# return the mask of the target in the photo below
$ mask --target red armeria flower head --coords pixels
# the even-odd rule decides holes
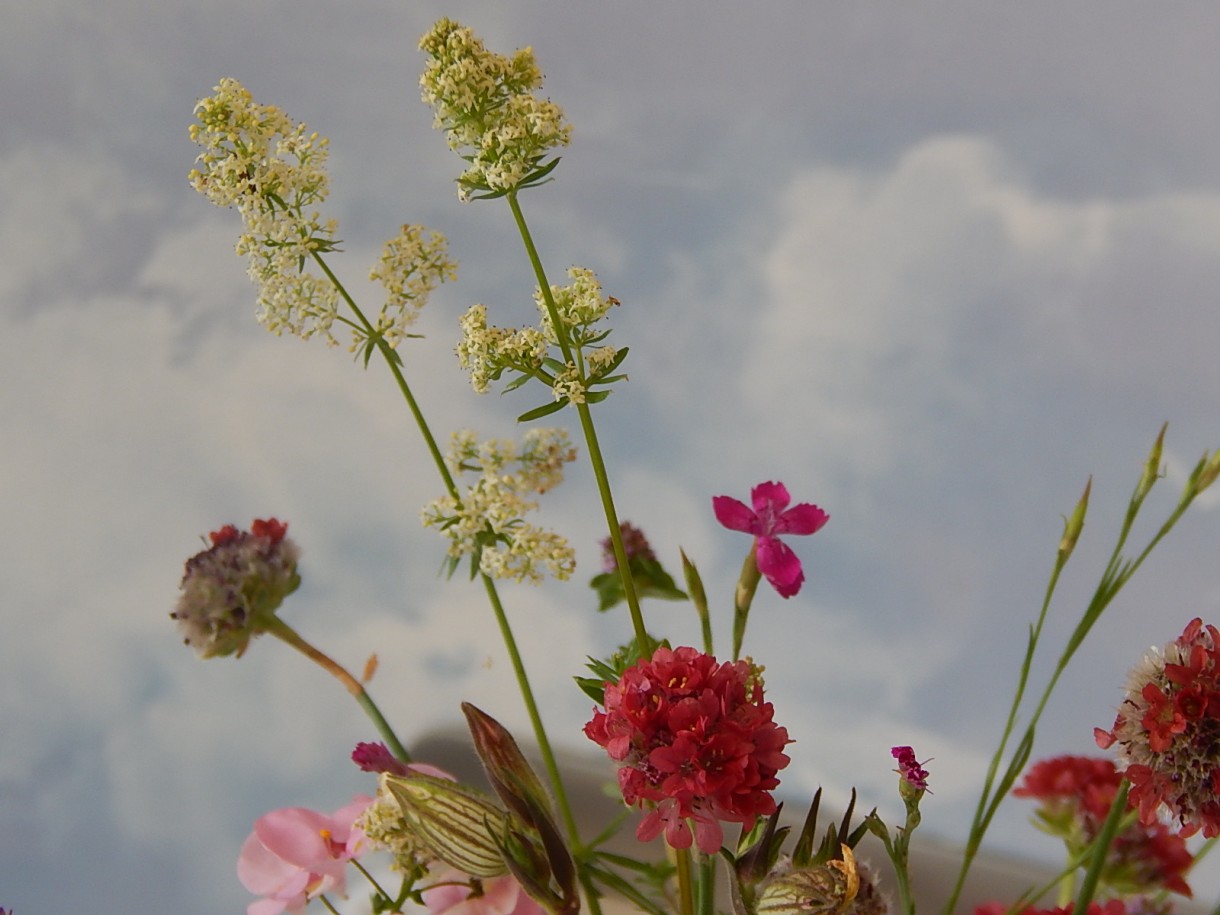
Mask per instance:
[[[169,615],[176,620],[186,642],[203,658],[235,654],[240,657],[253,637],[263,631],[285,597],[298,587],[300,580],[297,570],[299,550],[294,542],[286,536],[287,524],[273,518],[254,520],[249,533],[229,524],[210,534],[211,547],[190,558],[186,563],[176,609]]]
[[[1117,794],[1123,776],[1110,759],[1067,755],[1040,761],[1028,770],[1021,785],[1012,791],[1014,795],[1042,801],[1036,817],[1043,830],[1063,838],[1072,855],[1083,850],[1098,835]],[[1194,861],[1184,839],[1158,821],[1147,824],[1135,822],[1115,836],[1102,876],[1103,881],[1127,895],[1168,890],[1189,897],[1193,894],[1184,878]]]
[[[778,538],[782,534],[808,535],[816,532],[828,521],[829,515],[817,506],[809,503],[801,503],[789,508],[790,496],[783,483],[765,482],[754,487],[751,492],[753,510],[738,500],[728,496],[713,496],[713,507],[717,520],[729,529],[755,535],[758,569],[782,597],[787,598],[799,592],[804,576],[800,560],[791,549]]]
[[[1196,618],[1189,623],[1180,637],[1160,651],[1152,650],[1130,674],[1126,694],[1110,732],[1095,728],[1096,743],[1104,749],[1118,743],[1120,759],[1127,764],[1123,773],[1131,783],[1130,800],[1139,810],[1141,823],[1152,824],[1163,811],[1176,820],[1184,837],[1202,831],[1206,838],[1220,836],[1220,631]]]
[[[720,821],[737,822],[750,829],[758,816],[772,814],[777,807],[769,791],[778,786],[777,772],[790,762],[782,750],[789,741],[787,731],[773,722],[773,704],[764,701],[760,670],[747,661],[722,662],[691,647],[658,648],[650,660],[640,662],[625,671],[618,682],[605,685],[604,706],[585,727],[585,733],[619,763],[619,783],[626,804],[650,808],[636,832],[641,841],[649,841],[664,831],[666,841],[674,848],[689,848],[693,839],[701,851],[715,853],[724,838]]]

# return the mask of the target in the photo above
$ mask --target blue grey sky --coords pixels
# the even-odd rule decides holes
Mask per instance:
[[[376,698],[407,739],[455,722],[464,698],[524,731],[506,660],[478,588],[437,578],[444,545],[417,518],[440,487],[385,371],[359,369],[343,350],[269,335],[254,322],[254,293],[232,248],[240,225],[189,189],[191,108],[226,75],[331,139],[332,200],[345,250],[334,266],[360,293],[382,242],[407,221],[447,233],[461,278],[436,294],[403,360],[440,435],[461,426],[506,436],[531,398],[473,395],[452,355],[458,315],[481,300],[501,325],[532,320],[532,277],[502,203],[459,204],[452,181],[461,169],[418,98],[418,37],[441,14],[466,22],[499,51],[531,44],[575,132],[552,183],[522,198],[552,278],[574,263],[594,269],[616,299],[613,343],[630,346],[629,381],[596,410],[622,515],[644,528],[671,569],[681,545],[703,570],[726,640],[733,583],[748,541],[715,525],[709,499],[776,478],[832,515],[824,531],[795,543],[809,581],[792,601],[760,591],[746,650],[764,665],[777,716],[796,740],[784,795],[802,799],[820,784],[840,800],[855,783],[868,803],[896,815],[890,745],[909,744],[934,761],[924,829],[946,838],[962,837],[1067,514],[1092,473],[1094,507],[1050,620],[1039,684],[1097,580],[1149,445],[1167,421],[1166,474],[1133,538],[1142,546],[1203,450],[1220,447],[1220,119],[1220,9],[1207,4],[926,2],[616,3],[166,2],[17,0],[0,31],[0,494],[4,636],[0,641],[0,906],[33,912],[240,912],[249,900],[232,866],[255,817],[279,805],[335,809],[372,785],[345,757],[371,730],[337,685],[278,643],[257,642],[242,660],[196,661],[169,622],[183,560],[220,524],[277,515],[303,548],[303,585],[282,612],[302,633],[356,669],[377,650]],[[1037,755],[1093,752],[1092,727],[1110,724],[1128,667],[1196,615],[1220,621],[1218,498],[1203,498],[1104,618],[1046,714]],[[600,515],[584,464],[548,500],[541,520],[573,539],[580,561],[575,584],[504,591],[557,743],[580,750],[590,703],[569,683],[586,654],[604,654],[630,632],[624,615],[597,616],[584,582],[599,569]],[[1059,849],[1024,824],[1028,809],[1013,801],[993,833],[994,850],[1055,860]],[[651,628],[692,644],[699,630],[686,607],[646,604]]]

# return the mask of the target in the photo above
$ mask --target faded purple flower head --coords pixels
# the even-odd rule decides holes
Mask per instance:
[[[798,593],[804,580],[804,574],[800,560],[790,548],[779,539],[779,534],[810,535],[819,530],[829,519],[829,515],[817,506],[809,503],[800,503],[789,508],[790,495],[783,483],[765,482],[757,485],[751,490],[752,509],[738,500],[728,496],[713,496],[713,507],[717,520],[729,529],[755,535],[757,548],[756,560],[758,569],[782,597],[787,598]]]
[[[892,756],[898,761],[899,768],[895,770],[902,778],[904,783],[919,791],[928,791],[927,780],[929,774],[916,759],[913,749],[909,746],[896,746],[891,749]]]
[[[190,558],[186,563],[178,603],[170,616],[177,621],[185,642],[204,658],[244,653],[251,638],[263,631],[284,598],[298,587],[300,580],[297,570],[299,548],[286,536],[287,524],[272,518],[253,521],[250,531],[243,531],[230,524],[210,534],[211,547]]]
[[[629,522],[625,521],[620,524],[620,532],[625,553],[629,563],[634,559],[656,562],[656,557],[644,532]],[[616,572],[618,567],[613,548],[612,539],[608,537],[601,542],[603,557],[603,570],[608,573]]]

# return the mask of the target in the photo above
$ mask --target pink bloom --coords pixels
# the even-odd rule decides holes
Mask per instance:
[[[481,893],[477,895],[473,894],[469,876],[456,870],[451,869],[429,874],[429,882],[435,886],[422,892],[422,899],[431,915],[545,915],[545,910],[526,893],[515,878],[509,874],[480,881]]]
[[[801,503],[789,508],[790,496],[783,483],[765,482],[754,487],[751,492],[753,510],[730,496],[713,496],[713,507],[717,520],[729,529],[754,535],[756,539],[758,568],[781,596],[787,598],[797,594],[805,578],[801,563],[792,550],[777,537],[783,534],[806,535],[815,533],[828,521],[829,515],[814,504]]]
[[[758,816],[770,815],[777,807],[770,793],[779,783],[776,773],[790,762],[782,750],[789,741],[786,729],[774,724],[772,703],[765,702],[757,669],[743,661],[721,663],[695,649],[659,647],[651,658],[626,670],[618,682],[605,684],[604,706],[585,727],[585,733],[619,763],[619,785],[626,803],[650,808],[636,832],[645,842],[663,833],[672,848],[689,848],[693,841],[703,852],[716,853],[722,842],[721,820],[752,826]]]
[[[355,797],[352,803],[328,816],[305,808],[286,808],[272,811],[257,819],[253,832],[243,844],[237,865],[238,878],[250,892],[265,897],[248,905],[248,915],[272,915],[303,910],[308,900],[326,892],[344,893],[346,863],[359,854],[364,835],[352,824],[374,800],[364,795]]]

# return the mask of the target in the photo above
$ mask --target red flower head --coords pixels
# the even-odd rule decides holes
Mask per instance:
[[[1043,829],[1064,839],[1071,853],[1083,850],[1098,834],[1116,796],[1122,777],[1111,760],[1099,757],[1061,756],[1038,762],[1028,770],[1021,785],[1012,792],[1016,796],[1041,800],[1037,818]],[[1194,860],[1183,839],[1161,822],[1147,824],[1135,822],[1115,837],[1102,877],[1105,882],[1126,894],[1148,893],[1164,889],[1189,897],[1192,893],[1184,878]]]
[[[1111,730],[1095,729],[1096,742],[1105,749],[1117,742],[1125,769],[1123,773],[1131,783],[1130,800],[1139,809],[1141,823],[1153,825],[1162,811],[1177,820],[1182,837],[1201,831],[1207,837],[1220,836],[1220,631],[1196,618],[1189,623],[1180,637],[1160,651],[1151,651],[1130,675],[1126,695]]]
[[[721,663],[689,646],[671,650],[660,646],[651,658],[626,670],[618,682],[605,684],[604,711],[597,711],[583,730],[619,764],[619,783],[626,803],[651,808],[637,829],[637,837],[646,842],[663,832],[671,847],[688,848],[693,840],[705,853],[716,853],[724,839],[720,820],[752,826],[757,816],[772,814],[777,807],[769,791],[778,786],[777,772],[790,762],[782,750],[789,741],[786,729],[772,722],[773,706],[765,701],[758,669],[746,661]]]

